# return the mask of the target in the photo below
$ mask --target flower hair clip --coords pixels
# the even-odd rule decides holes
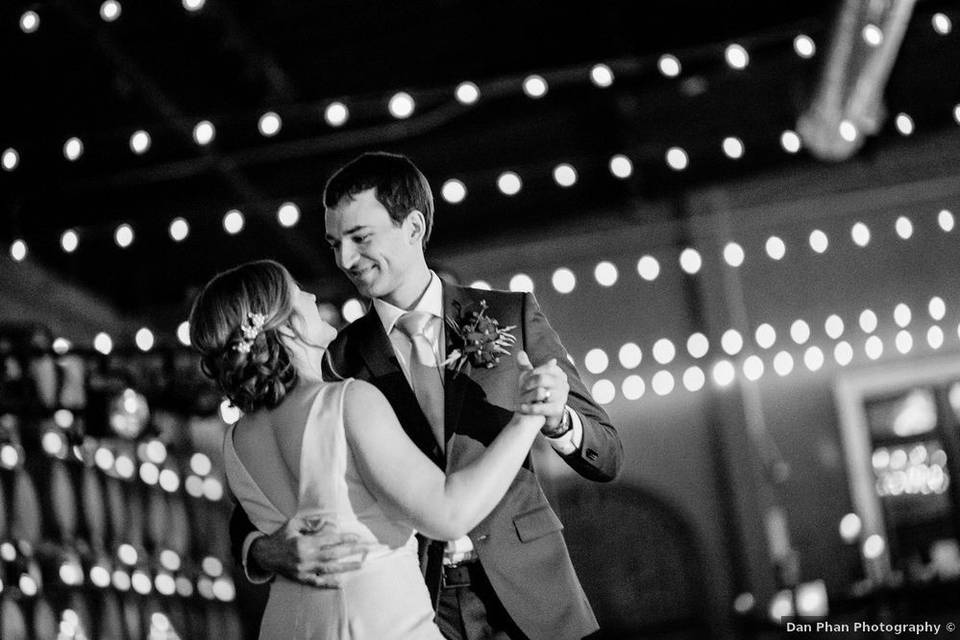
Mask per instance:
[[[264,314],[254,313],[250,312],[245,320],[240,327],[242,337],[240,341],[233,346],[234,350],[244,354],[249,353],[254,342],[257,337],[262,331],[266,318]]]

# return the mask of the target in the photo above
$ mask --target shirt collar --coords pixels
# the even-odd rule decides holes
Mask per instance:
[[[441,279],[431,270],[431,279],[424,293],[421,298],[412,310],[425,311],[438,318],[443,318],[443,293]],[[387,335],[391,333],[398,319],[408,311],[391,304],[381,299],[375,298],[373,302],[373,306],[382,324]]]

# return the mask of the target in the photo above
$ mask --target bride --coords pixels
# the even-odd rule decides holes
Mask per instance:
[[[270,260],[244,264],[212,278],[199,295],[189,317],[192,344],[202,355],[202,369],[245,416],[228,430],[223,444],[227,484],[259,530],[270,534],[286,524],[291,531],[331,529],[356,536],[366,551],[358,570],[342,574],[339,589],[319,589],[276,576],[260,628],[260,638],[373,639],[442,639],[417,561],[416,531],[441,541],[463,537],[494,508],[509,487],[545,420],[517,413],[480,458],[447,476],[410,441],[384,396],[370,384],[360,380],[324,381],[320,372],[325,349],[337,332],[320,317],[315,296],[301,290],[284,267]],[[531,369],[525,353],[515,354],[523,370]],[[537,389],[519,395],[535,402]]]

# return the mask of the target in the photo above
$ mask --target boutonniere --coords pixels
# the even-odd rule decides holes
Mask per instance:
[[[488,306],[485,300],[480,300],[479,309],[473,309],[474,304],[464,310],[458,303],[454,303],[458,317],[446,316],[445,320],[453,349],[443,364],[447,367],[458,373],[468,364],[476,367],[491,368],[498,364],[502,355],[509,355],[511,347],[516,343],[516,339],[510,332],[515,326],[501,327],[498,320],[487,315]]]

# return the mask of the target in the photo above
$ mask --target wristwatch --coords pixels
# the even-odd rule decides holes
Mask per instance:
[[[541,433],[547,437],[552,438],[558,438],[568,433],[572,428],[572,420],[569,414],[570,409],[568,407],[564,406],[560,423],[552,429],[548,430],[542,429]]]

